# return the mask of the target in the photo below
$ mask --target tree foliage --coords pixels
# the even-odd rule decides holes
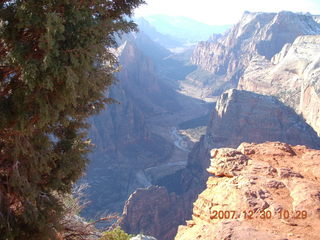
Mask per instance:
[[[59,222],[63,211],[62,203],[57,196],[70,192],[72,184],[80,177],[84,170],[87,162],[85,155],[90,149],[89,143],[86,139],[86,118],[102,109],[111,100],[105,97],[105,91],[113,82],[112,74],[116,67],[116,59],[108,49],[115,45],[115,37],[119,34],[133,30],[135,26],[127,17],[131,15],[134,8],[141,4],[144,0],[0,0],[0,147],[0,239],[56,239],[60,230]]]
[[[123,231],[120,227],[118,227],[110,231],[106,232],[104,232],[102,237],[98,240],[129,240],[132,236]]]

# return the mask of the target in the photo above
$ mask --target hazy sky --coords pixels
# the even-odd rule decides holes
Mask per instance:
[[[147,4],[142,6],[136,10],[136,16],[143,16],[157,14],[162,14],[174,16],[185,16],[209,24],[215,25],[232,24],[237,22],[240,18],[245,10],[252,11],[277,12],[284,10],[298,12],[309,12],[313,14],[320,14],[320,0],[145,0]]]

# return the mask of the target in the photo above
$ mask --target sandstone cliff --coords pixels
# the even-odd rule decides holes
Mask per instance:
[[[275,98],[241,90],[231,89],[220,96],[212,113],[210,121],[207,128],[206,135],[201,138],[200,142],[196,144],[190,153],[186,170],[182,172],[180,177],[181,187],[184,191],[182,195],[186,206],[188,206],[188,199],[195,199],[197,195],[204,189],[208,175],[205,171],[209,164],[210,149],[224,147],[236,147],[243,142],[252,142],[261,143],[267,141],[280,141],[295,145],[307,145],[313,148],[320,149],[320,139],[312,128],[306,123],[302,117],[298,115],[291,109]],[[190,212],[186,210],[186,218]]]
[[[304,36],[299,37],[291,44],[286,44],[280,52],[273,57],[270,61],[266,59],[258,58],[251,61],[239,82],[239,88],[264,94],[273,95],[289,106],[296,110],[297,113],[302,115],[306,120],[317,132],[320,136],[320,48],[320,35]]]
[[[186,226],[181,226],[175,239],[180,240],[200,239],[221,240],[243,240],[252,239],[267,240],[271,239],[276,240],[284,239],[291,240],[303,239],[308,240],[318,239],[320,232],[320,213],[319,209],[320,203],[320,185],[319,181],[320,175],[320,151],[309,149],[304,146],[292,146],[278,142],[269,142],[260,144],[253,144],[243,143],[237,149],[225,148],[211,150],[211,164],[207,171],[211,174],[207,182],[207,189],[201,193],[194,204],[192,220],[188,221]]]
[[[204,99],[211,97],[220,95],[225,90],[229,88],[236,87],[239,79],[252,59],[258,57],[271,60],[270,59],[282,49],[285,44],[291,43],[299,36],[320,34],[320,25],[309,15],[288,12],[270,13],[252,13],[246,12],[243,16],[239,23],[223,36],[214,41],[200,42],[196,48],[191,59],[191,63],[199,66],[198,70],[188,76],[186,80],[180,84],[184,92],[191,95],[196,90],[202,93],[194,96]]]
[[[217,102],[210,121],[205,138],[206,144],[211,147],[235,147],[245,140],[246,141],[259,143],[266,141],[280,141],[295,145],[302,144],[315,148],[320,148],[320,139],[312,128],[299,116],[290,108],[285,105],[274,97],[262,95],[242,90],[230,89],[220,96]]]
[[[125,205],[123,213],[121,218],[119,224],[123,230],[132,234],[137,234],[143,232],[144,234],[151,235],[162,240],[169,239],[173,239],[177,231],[172,226],[182,224],[183,214],[182,207],[179,206],[182,202],[178,200],[176,194],[172,193],[171,194],[163,187],[152,186],[145,189],[138,189],[130,196]],[[175,210],[180,208],[180,212]]]
[[[299,144],[318,149],[320,148],[320,139],[315,132],[309,125],[305,123],[304,119],[296,114],[290,107],[288,107],[274,97],[262,95],[242,90],[230,89],[220,96],[212,113],[210,122],[207,128],[206,134],[194,148],[190,155],[189,164],[199,165],[203,169],[208,167],[208,158],[210,149],[220,147],[236,147],[242,142],[254,142],[259,143],[267,141],[280,141],[295,145]]]
[[[120,212],[127,198],[136,188],[149,186],[150,182],[137,174],[142,169],[155,166],[166,161],[173,148],[173,144],[166,139],[152,132],[146,121],[149,116],[159,114],[168,111],[173,111],[179,107],[175,100],[174,94],[161,81],[157,75],[153,59],[145,55],[139,46],[148,44],[155,49],[156,44],[144,36],[134,34],[126,37],[115,53],[118,55],[122,70],[115,76],[119,80],[112,88],[108,94],[120,103],[107,106],[107,109],[91,119],[90,137],[96,146],[93,153],[89,156],[92,160],[84,180],[89,183],[88,196],[93,201],[82,213],[90,219],[98,214],[104,214],[104,211]],[[167,53],[160,45],[154,58],[161,58]]]
[[[220,147],[236,147],[242,142],[255,142],[259,143],[267,141],[276,141],[280,140],[292,144],[304,144],[316,148],[320,148],[320,140],[312,128],[299,116],[291,109],[273,97],[261,95],[246,91],[233,89],[225,92],[219,99],[212,114],[210,123],[208,126],[206,134],[201,140],[193,149],[189,155],[188,164],[186,168],[172,175],[164,177],[160,182],[165,187],[141,190],[131,196],[131,200],[127,201],[124,212],[124,217],[122,221],[122,226],[129,232],[136,233],[142,231],[163,240],[171,240],[177,228],[178,223],[191,217],[192,204],[199,193],[205,189],[205,182],[208,176],[205,170],[209,165],[209,153],[210,149]],[[162,208],[163,214],[160,214]],[[149,225],[149,221],[153,223]]]

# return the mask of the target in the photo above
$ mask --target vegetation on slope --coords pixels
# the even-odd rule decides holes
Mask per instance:
[[[100,111],[111,99],[105,97],[105,91],[113,82],[112,74],[116,68],[116,57],[107,49],[115,45],[115,37],[122,32],[127,32],[134,29],[135,25],[126,18],[131,15],[134,8],[141,4],[144,0],[94,0],[90,1],[76,0],[1,0],[0,5],[0,171],[0,239],[57,239],[63,230],[61,223],[64,208],[61,199],[65,194],[70,192],[72,184],[81,176],[87,163],[85,155],[90,149],[90,142],[86,140],[86,118]]]

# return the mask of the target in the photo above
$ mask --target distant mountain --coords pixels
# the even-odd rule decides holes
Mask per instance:
[[[142,32],[143,32],[153,41],[159,44],[168,49],[177,48],[183,46],[183,42],[169,35],[163,34],[157,31],[157,29],[153,26],[145,19],[141,17],[142,18],[139,18],[135,19],[135,21],[138,25],[139,31]]]
[[[151,25],[155,27],[156,30],[162,34],[169,35],[178,40],[186,44],[189,43],[194,43],[203,40],[209,39],[212,34],[217,33],[223,33],[232,26],[230,25],[220,25],[214,26],[199,22],[189,18],[183,17],[177,17],[162,15],[153,15],[145,17],[145,18]]]
[[[186,94],[193,95],[197,92],[199,98],[205,99],[205,98],[218,96],[227,89],[237,87],[239,80],[250,63],[257,58],[262,58],[269,62],[274,55],[280,52],[285,45],[289,43],[293,43],[298,36],[307,35],[316,35],[320,34],[320,26],[311,15],[284,11],[277,13],[254,13],[246,12],[243,16],[239,23],[234,26],[228,33],[219,38],[204,42],[200,42],[195,49],[191,59],[191,63],[200,66],[198,70],[187,77],[187,81],[184,82],[182,88]]]

